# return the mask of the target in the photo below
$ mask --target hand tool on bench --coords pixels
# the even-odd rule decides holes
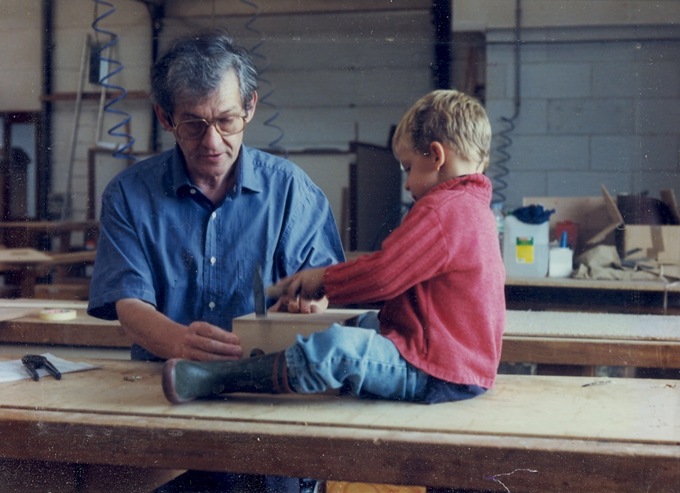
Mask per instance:
[[[60,380],[62,376],[61,373],[45,356],[32,354],[24,355],[21,360],[26,370],[34,381],[38,381],[40,377],[37,370],[40,368],[46,369],[55,379]]]

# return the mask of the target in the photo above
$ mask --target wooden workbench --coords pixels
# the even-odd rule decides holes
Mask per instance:
[[[499,491],[526,492],[589,491],[606,492],[677,491],[680,468],[680,388],[676,381],[633,379],[595,380],[591,378],[501,375],[496,388],[480,398],[460,402],[432,405],[357,400],[349,397],[289,395],[232,395],[225,399],[170,405],[163,396],[160,381],[161,364],[101,360],[101,369],[65,375],[61,381],[47,378],[0,384],[0,457],[11,460],[20,469],[31,470],[32,461],[49,461],[61,482],[50,491],[64,491],[73,462],[80,477],[87,477],[87,464],[121,468],[196,469]],[[24,484],[27,489],[39,478],[25,477]]]
[[[131,341],[118,322],[99,319],[87,315],[87,302],[79,301],[24,299],[0,299],[0,354],[23,352],[40,352],[49,351],[56,355],[63,357],[82,356],[129,359]],[[75,320],[61,321],[50,321],[42,320],[39,315],[41,309],[60,308],[76,310],[77,316]]]
[[[565,365],[589,367],[602,366],[644,367],[670,369],[680,369],[680,315],[647,315],[577,312],[508,311],[506,332],[503,341],[502,362],[527,362],[548,365]]]

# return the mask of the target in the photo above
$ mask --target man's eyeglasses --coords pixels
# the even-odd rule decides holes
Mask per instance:
[[[224,137],[240,133],[245,129],[246,123],[246,116],[236,115],[231,115],[218,118],[212,121],[204,119],[192,119],[183,121],[172,127],[179,140],[194,140],[202,138],[209,126],[214,126],[223,138]]]

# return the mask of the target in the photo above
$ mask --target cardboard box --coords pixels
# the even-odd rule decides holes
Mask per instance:
[[[646,259],[657,260],[660,264],[675,265],[680,265],[680,224],[680,214],[674,192],[667,190],[661,192],[661,202],[667,206],[673,217],[674,224],[627,224],[622,214],[619,206],[609,193],[606,187],[602,186],[603,195],[608,212],[612,220],[609,228],[617,232],[616,243],[621,258],[631,260]]]
[[[608,244],[615,245],[622,259],[633,260],[650,259],[669,266],[670,270],[680,270],[680,211],[673,191],[661,190],[661,201],[666,206],[676,225],[662,224],[627,224],[616,201],[603,184],[601,197],[525,197],[523,205],[540,204],[547,208],[557,210],[550,218],[551,236],[556,224],[561,221],[570,220],[579,225],[579,243],[575,248],[575,256],[598,244]]]

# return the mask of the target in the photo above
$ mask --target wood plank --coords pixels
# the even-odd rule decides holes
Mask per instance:
[[[342,481],[328,481],[325,487],[325,493],[426,493],[426,488],[418,486],[403,486],[387,484],[366,483],[362,483]]]
[[[473,400],[429,406],[328,396],[280,395],[239,395],[175,406],[165,401],[160,386],[161,364],[100,361],[102,369],[65,375],[61,381],[45,378],[36,383],[29,380],[4,384],[0,399],[0,456],[13,459],[76,462],[174,469],[181,468],[273,474],[353,481],[504,491],[499,481],[512,491],[540,492],[561,490],[611,492],[670,491],[675,487],[680,466],[680,388],[675,380],[618,379],[602,382],[590,378],[501,375],[496,388]]]
[[[528,277],[510,277],[506,279],[506,286],[553,288],[589,289],[598,290],[627,291],[639,291],[680,293],[680,282],[649,281],[643,280],[602,280],[590,279],[538,277],[534,278]]]
[[[118,322],[98,319],[86,314],[87,302],[58,300],[20,299],[0,299],[0,354],[21,354],[50,352],[63,358],[104,358],[130,360],[131,341]],[[67,321],[48,321],[40,319],[39,312],[46,308],[56,308],[75,309],[77,314],[76,319]]]
[[[424,0],[402,0],[398,2],[379,2],[379,6],[372,2],[366,2],[362,0],[327,0],[301,3],[295,0],[279,0],[275,2],[266,2],[258,6],[257,11],[259,15],[274,15],[317,14],[325,13],[330,14],[365,12],[377,11],[386,13],[407,10],[430,10],[431,2]],[[167,15],[171,17],[180,16],[184,18],[191,17],[202,17],[206,15],[206,8],[199,3],[191,2],[169,3]],[[214,6],[216,15],[239,16],[252,16],[256,12],[250,5],[232,2],[219,2]]]
[[[527,311],[507,310],[507,319],[506,334],[515,336],[560,337],[603,339],[617,339],[675,341],[680,342],[680,316],[666,315],[604,313]]]
[[[118,321],[108,321],[95,318],[87,315],[85,310],[78,309],[76,319],[65,321],[50,321],[42,320],[39,316],[39,311],[17,319],[0,322],[0,341],[4,343],[14,343],[56,345],[73,345],[97,347],[130,348],[131,340],[125,333]]]
[[[13,266],[17,264],[22,265],[33,265],[31,264],[46,262],[50,260],[50,256],[45,253],[32,248],[0,248],[0,265],[4,264],[8,264],[9,266]]]
[[[512,363],[527,363],[581,366],[614,366],[660,368],[680,368],[680,343],[668,343],[633,341],[620,341],[588,339],[519,337],[507,336],[503,339],[502,361]]]

